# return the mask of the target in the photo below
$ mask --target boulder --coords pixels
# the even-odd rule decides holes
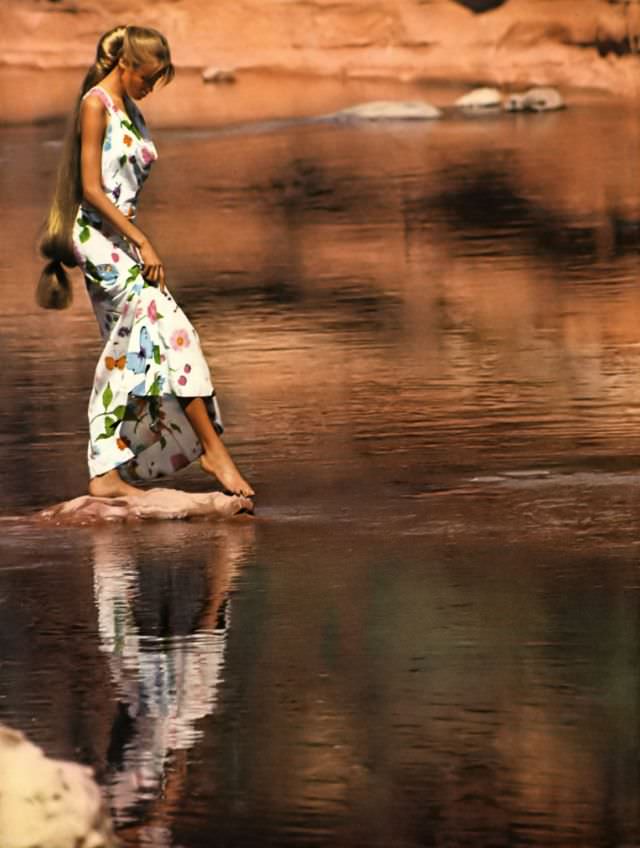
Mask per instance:
[[[508,112],[519,112],[526,111],[526,93],[514,93],[507,96],[503,104],[503,109]]]
[[[503,108],[507,111],[531,111],[535,112],[552,111],[562,109],[566,106],[565,102],[558,90],[551,87],[534,87],[523,93],[519,94],[513,94],[506,98]]]
[[[171,489],[154,488],[140,493],[140,495],[116,498],[103,498],[86,495],[49,507],[38,514],[37,518],[61,524],[93,524],[108,521],[124,521],[156,519],[183,519],[196,517],[217,518],[227,518],[242,512],[253,513],[253,505],[251,499],[219,492],[194,493]]]
[[[473,111],[476,110],[493,109],[500,108],[502,104],[502,94],[498,89],[490,87],[481,87],[471,91],[456,100],[455,105],[460,108]]]
[[[202,78],[205,83],[235,83],[237,78],[235,70],[231,69],[226,69],[212,66],[204,69],[202,73]]]
[[[50,759],[21,733],[0,724],[0,847],[5,848],[113,848],[117,845],[111,821],[99,789],[93,778],[92,770],[74,763]]]
[[[337,120],[431,120],[440,118],[442,114],[440,110],[427,102],[419,101],[373,101],[346,108],[326,117]]]

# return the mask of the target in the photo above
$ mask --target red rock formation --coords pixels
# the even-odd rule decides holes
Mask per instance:
[[[324,0],[218,0],[214,5],[206,0],[129,0],[25,0],[0,6],[0,55],[5,65],[40,67],[82,67],[90,64],[98,34],[118,22],[131,21],[161,28],[170,39],[179,67],[235,67],[241,71],[251,68],[329,75],[387,77],[521,86],[540,84],[594,87],[629,95],[636,93],[640,62],[634,52],[640,27],[640,2],[617,3],[606,0],[476,0],[377,0],[365,4],[358,0],[346,0],[338,4]]]

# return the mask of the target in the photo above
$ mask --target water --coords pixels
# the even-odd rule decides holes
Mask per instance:
[[[637,522],[639,417],[637,119],[634,110],[616,103],[582,103],[562,114],[357,127],[305,123],[157,133],[161,159],[145,191],[141,222],[161,248],[172,288],[199,330],[222,403],[230,449],[259,492],[255,520],[54,529],[31,521],[34,510],[84,491],[85,407],[98,349],[98,333],[79,284],[73,309],[59,316],[32,307],[34,221],[41,218],[59,146],[58,126],[4,128],[0,133],[5,212],[0,271],[4,317],[0,332],[5,364],[1,415],[3,556],[0,568],[0,720],[27,731],[48,753],[92,764],[104,787],[125,846],[281,846],[618,846],[638,844],[638,641],[640,626]],[[195,490],[207,484],[194,469],[173,482]]]

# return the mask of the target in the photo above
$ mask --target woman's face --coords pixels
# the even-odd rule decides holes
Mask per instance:
[[[151,62],[136,66],[132,66],[121,60],[120,66],[122,83],[126,94],[131,98],[135,100],[142,99],[153,90],[155,84],[161,76],[164,69],[163,64],[156,62]]]

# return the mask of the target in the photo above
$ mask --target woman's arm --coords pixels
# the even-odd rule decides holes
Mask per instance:
[[[126,238],[138,248],[144,265],[143,272],[145,279],[158,283],[163,290],[165,282],[163,264],[143,232],[114,205],[104,192],[101,173],[102,149],[107,120],[105,109],[99,98],[89,96],[82,102],[80,119],[81,141],[81,175],[83,198],[97,210],[101,216],[116,228]]]

